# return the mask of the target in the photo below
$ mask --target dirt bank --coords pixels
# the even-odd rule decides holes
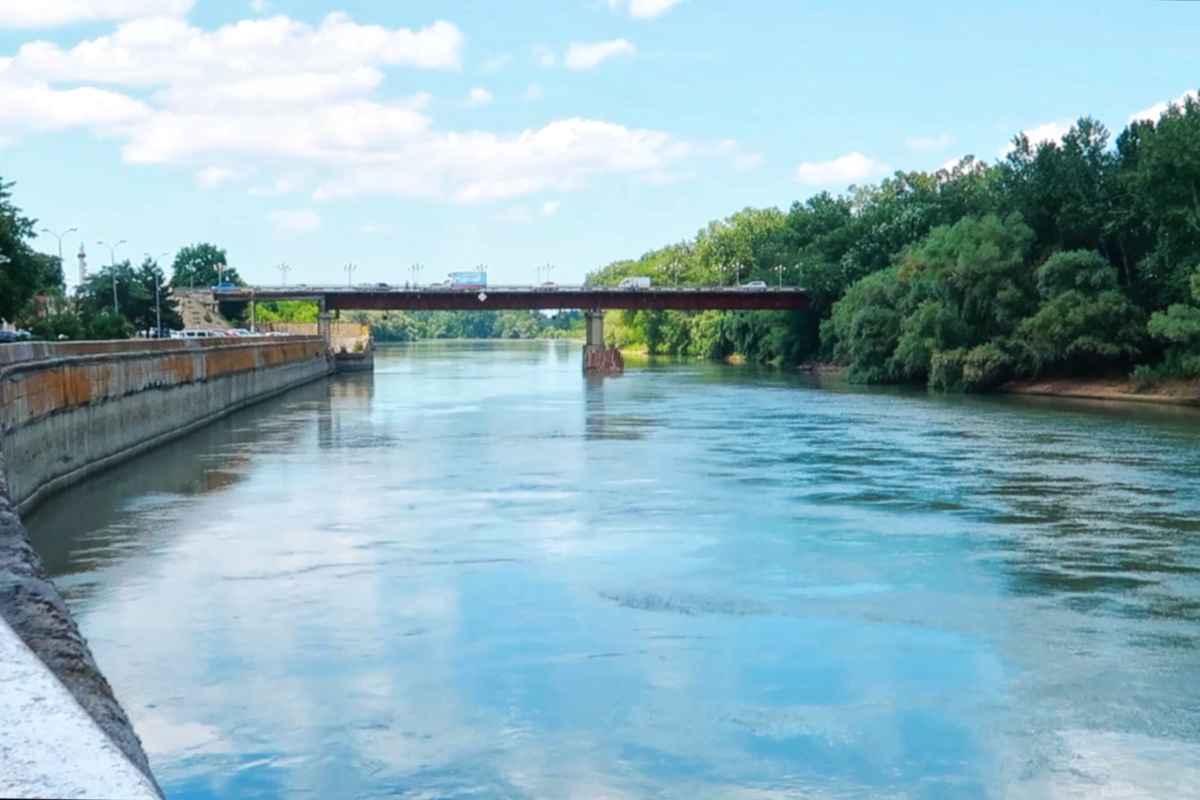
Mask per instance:
[[[1165,380],[1150,388],[1140,390],[1134,387],[1126,377],[1107,378],[1062,378],[1039,380],[1014,381],[999,388],[1001,393],[1075,398],[1157,404],[1193,406],[1200,407],[1200,380]]]

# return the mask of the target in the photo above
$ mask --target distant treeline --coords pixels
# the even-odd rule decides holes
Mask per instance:
[[[971,157],[937,173],[899,172],[877,185],[853,187],[841,197],[823,193],[786,211],[748,208],[701,230],[693,239],[591,272],[589,283],[612,284],[630,275],[650,275],[659,283],[706,284],[756,280],[808,287],[814,300],[811,312],[610,312],[606,327],[612,345],[712,358],[735,355],[787,365],[816,361],[844,365],[852,379],[865,382],[924,382],[947,390],[983,390],[1019,377],[1133,372],[1140,381],[1200,375],[1200,104],[1190,101],[1170,107],[1158,120],[1133,122],[1111,144],[1109,130],[1091,118],[1082,118],[1061,141],[1034,145],[1021,134],[1006,157],[990,165]]]

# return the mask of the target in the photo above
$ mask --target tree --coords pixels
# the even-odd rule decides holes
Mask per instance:
[[[227,255],[224,249],[208,243],[197,243],[183,248],[178,252],[173,263],[171,285],[177,289],[209,288],[223,281],[241,285],[245,285],[236,270],[227,264]]]
[[[19,316],[34,295],[42,291],[62,288],[62,270],[57,258],[34,252],[28,242],[34,237],[36,221],[22,216],[21,210],[12,204],[10,188],[15,184],[0,181],[0,318],[14,320]]]

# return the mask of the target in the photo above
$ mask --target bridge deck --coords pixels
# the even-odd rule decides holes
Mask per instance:
[[[214,297],[224,301],[251,301],[300,300],[323,301],[326,310],[479,310],[544,309],[749,310],[788,310],[809,308],[810,296],[806,289],[787,287],[748,288],[742,287],[656,287],[648,289],[620,289],[613,287],[491,287],[484,289],[466,289],[437,286],[411,289],[387,287],[252,287],[214,291]]]

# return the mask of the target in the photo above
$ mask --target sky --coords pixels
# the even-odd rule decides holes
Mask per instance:
[[[112,242],[118,258],[171,257],[184,245],[207,240],[228,250],[228,261],[251,284],[279,284],[286,263],[290,283],[404,282],[418,263],[422,283],[484,264],[492,284],[532,283],[545,263],[558,283],[578,283],[590,269],[692,237],[702,227],[748,206],[785,208],[820,191],[839,192],[898,170],[933,170],[966,154],[994,161],[1018,130],[1040,140],[1060,136],[1078,117],[1090,114],[1118,133],[1130,119],[1200,87],[1200,3],[1095,0],[986,2],[741,0],[197,0],[0,0],[0,179],[13,182],[16,205],[56,233],[77,225],[63,240],[70,286],[80,243],[93,266],[109,262]],[[43,234],[35,246],[56,254],[56,237]]]

